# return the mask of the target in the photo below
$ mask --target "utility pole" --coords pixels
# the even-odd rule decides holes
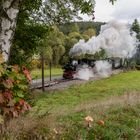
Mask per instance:
[[[50,63],[50,82],[52,79],[51,74],[52,76],[51,71],[51,60]]]
[[[45,91],[44,80],[44,51],[42,49],[41,55],[41,59],[42,71],[42,91],[44,92]]]

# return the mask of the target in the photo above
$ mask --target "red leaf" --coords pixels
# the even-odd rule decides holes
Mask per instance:
[[[31,79],[32,80],[30,73],[27,68],[23,67],[23,72],[26,77],[30,83]]]
[[[4,98],[8,99],[9,100],[13,99],[12,98],[12,95],[11,91],[5,91],[3,94]]]
[[[25,100],[21,99],[20,98],[19,105],[24,105],[25,104]]]

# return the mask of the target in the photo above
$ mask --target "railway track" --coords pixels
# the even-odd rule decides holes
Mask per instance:
[[[48,87],[55,86],[57,84],[63,83],[76,80],[78,79],[54,79],[56,80],[49,81],[45,81],[44,86],[44,87]],[[42,87],[42,83],[40,82],[32,84],[31,83],[30,89],[41,89]]]
[[[62,90],[72,85],[76,85],[88,82],[89,81],[94,81],[99,80],[104,78],[102,77],[101,77],[98,75],[97,75],[94,77],[89,79],[89,80],[73,79],[63,79],[59,77],[58,79],[55,79],[51,81],[49,81],[49,78],[47,82],[46,80],[44,85],[46,90]],[[41,81],[37,83],[33,83],[31,86],[31,89],[40,89],[42,88],[42,84]],[[124,71],[120,69],[116,69],[118,70],[113,70],[111,75],[114,75],[119,73]]]

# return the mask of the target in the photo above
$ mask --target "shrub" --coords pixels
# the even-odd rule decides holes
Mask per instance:
[[[29,84],[31,80],[31,77],[29,72],[26,67],[19,68],[17,65],[13,66],[9,66],[5,64],[1,64],[0,67],[0,116],[1,114],[4,118],[8,119],[12,117],[18,117],[21,113],[25,112],[25,111],[30,109],[30,105],[28,104],[26,100],[29,92]]]

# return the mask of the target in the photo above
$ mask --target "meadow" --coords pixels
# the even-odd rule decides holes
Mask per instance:
[[[52,140],[139,140],[140,138],[140,80],[140,71],[129,71],[115,75],[111,77],[96,81],[91,81],[87,83],[80,85],[73,85],[69,88],[65,90],[54,91],[41,93],[36,91],[33,93],[31,101],[32,105],[31,111],[24,116],[17,119],[12,120],[9,125],[6,129],[7,134],[3,133],[3,137],[11,138],[28,139],[39,139],[43,140],[47,139]],[[84,119],[88,116],[94,120],[90,122]]]
[[[40,69],[34,69],[31,71],[31,75],[33,79],[36,79],[41,78],[42,74],[42,70]],[[52,76],[60,76],[64,73],[63,72],[62,68],[52,68],[51,71]],[[44,75],[45,77],[49,77],[50,75],[50,69],[48,68],[47,67],[44,71]]]

